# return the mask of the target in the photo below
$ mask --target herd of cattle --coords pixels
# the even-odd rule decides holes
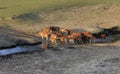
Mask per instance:
[[[45,39],[49,41],[53,44],[62,43],[73,44],[77,44],[90,43],[94,43],[95,41],[94,42],[95,39],[93,38],[96,38],[93,34],[87,31],[81,32],[75,32],[71,30],[63,28],[61,28],[57,26],[48,26],[50,27],[45,27],[44,30],[43,28],[41,32],[39,32],[39,36],[43,39]],[[104,38],[106,38],[107,35],[104,33],[103,33],[99,35],[99,37]]]

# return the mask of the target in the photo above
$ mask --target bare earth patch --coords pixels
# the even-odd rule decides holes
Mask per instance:
[[[62,47],[60,47],[54,51],[52,50],[46,50],[43,52],[37,52],[25,54],[12,55],[12,57],[6,58],[1,58],[0,67],[0,73],[3,74],[23,74],[116,74],[120,72],[120,67],[119,69],[120,61],[119,53],[120,51],[120,47],[118,46],[100,46],[82,45],[78,45],[73,47],[75,48],[71,48],[73,49],[66,47],[68,46]]]
[[[30,45],[34,44],[39,43],[41,42],[40,38],[30,35],[18,32],[14,30],[8,28],[0,27],[0,49],[6,48],[13,47],[21,45]]]

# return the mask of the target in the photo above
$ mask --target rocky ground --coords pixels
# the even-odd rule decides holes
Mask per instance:
[[[120,72],[120,46],[116,46],[107,44],[100,44],[96,45],[92,44],[85,44],[87,45],[82,45],[64,46],[60,46],[57,48],[46,50],[43,52],[41,52],[41,49],[37,51],[32,53],[20,54],[15,54],[8,57],[4,57],[0,58],[0,74],[119,74]]]
[[[21,45],[32,45],[40,43],[41,41],[39,37],[37,37],[27,34],[20,32],[18,32],[14,30],[7,28],[4,27],[0,27],[0,49],[6,48],[13,47]]]

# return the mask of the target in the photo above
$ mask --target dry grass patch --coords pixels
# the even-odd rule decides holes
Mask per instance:
[[[24,22],[16,20],[14,20],[0,21],[1,22],[3,22],[0,25],[2,24],[2,26],[8,25],[8,26],[17,31],[24,32],[30,34],[35,34],[39,31],[40,31],[41,28],[48,26],[57,26],[66,28],[71,29],[80,29],[88,31],[93,32],[93,33],[102,31],[101,27],[102,28],[110,28],[114,26],[120,26],[120,22],[119,21],[120,17],[118,13],[119,13],[120,7],[120,5],[111,5],[107,4],[109,5],[100,4],[100,5],[89,6],[79,7],[74,7],[66,9],[58,10],[56,10],[52,12],[48,13],[49,12],[43,13],[37,13],[38,17],[39,15],[41,19],[39,19],[37,20],[41,22],[30,22],[24,21]],[[42,22],[41,20],[42,18]],[[6,24],[7,22],[7,25]]]

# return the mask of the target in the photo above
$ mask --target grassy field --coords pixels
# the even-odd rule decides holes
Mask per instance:
[[[59,9],[67,8],[73,6],[78,6],[91,5],[105,3],[109,3],[107,4],[112,3],[119,3],[120,1],[118,0],[0,0],[0,17],[10,17],[14,15],[18,15],[30,12],[37,11],[49,11]]]
[[[90,29],[89,27],[92,27],[92,30],[94,30],[93,28],[99,25],[99,26],[106,27],[112,27],[120,24],[119,19],[120,18],[119,9],[120,6],[118,6],[120,2],[120,0],[19,0],[21,1],[15,0],[0,0],[0,26],[9,28],[13,29],[17,31],[33,34],[37,33],[40,29],[46,26],[54,25],[67,28],[77,29],[81,29],[87,28],[84,26],[86,26]],[[3,19],[1,20],[2,17],[8,18],[13,16],[15,15],[18,17],[14,20],[15,19],[11,20]],[[34,24],[34,29],[33,27]],[[114,6],[115,5],[117,6]],[[95,30],[96,32],[96,29]]]

